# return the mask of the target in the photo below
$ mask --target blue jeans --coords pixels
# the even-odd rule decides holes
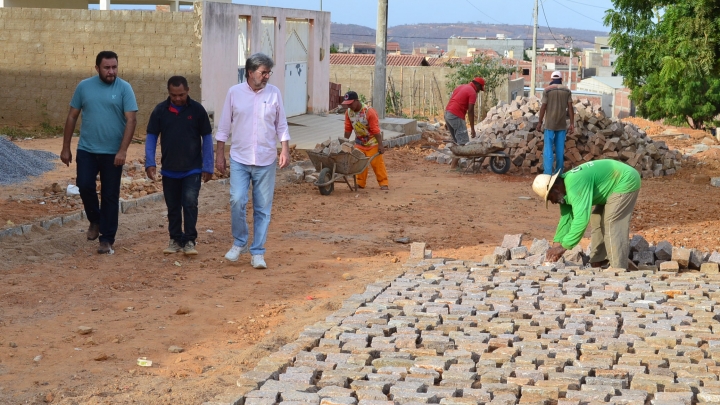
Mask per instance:
[[[201,185],[201,174],[193,174],[186,177],[177,179],[163,176],[162,180],[164,197],[168,210],[168,227],[170,238],[177,242],[180,246],[184,246],[187,241],[195,241],[197,237],[196,225],[198,216],[198,198]],[[183,219],[184,221],[184,233],[183,230]]]
[[[77,175],[76,181],[89,223],[99,223],[99,241],[114,244],[118,226],[120,187],[123,167],[114,165],[115,154],[97,154],[78,149],[76,157]],[[100,173],[101,193],[101,203],[98,199],[96,188],[96,176]]]
[[[544,129],[544,136],[543,163],[544,174],[553,174],[558,171],[562,171],[564,167],[564,148],[567,130],[552,130]],[[555,160],[556,165],[553,171],[553,164]],[[555,155],[555,159],[553,159],[553,152]]]
[[[270,222],[275,183],[276,163],[266,166],[243,165],[230,158],[230,189],[231,227],[235,246],[244,246],[248,243],[249,235],[249,230],[246,218],[246,208],[249,198],[248,191],[252,183],[253,211],[253,241],[249,252],[254,255],[265,254],[264,244],[267,238],[267,232]]]

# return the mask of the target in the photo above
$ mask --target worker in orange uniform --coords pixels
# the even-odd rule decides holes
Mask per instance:
[[[383,157],[384,149],[382,135],[379,125],[379,119],[376,111],[372,108],[364,105],[359,100],[357,93],[353,91],[348,91],[345,95],[342,104],[348,108],[345,115],[345,128],[344,137],[348,140],[353,130],[355,133],[355,148],[363,152],[366,156],[371,157],[379,153],[380,155],[375,158],[370,162],[381,190],[389,190],[388,176]],[[368,174],[368,167],[361,174],[357,175],[357,183],[358,187],[365,188]]]

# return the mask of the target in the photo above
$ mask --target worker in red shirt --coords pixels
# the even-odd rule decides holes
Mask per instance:
[[[458,86],[453,92],[446,108],[445,115],[446,125],[455,143],[460,145],[464,145],[469,142],[467,126],[465,119],[467,113],[470,124],[472,138],[476,137],[474,108],[478,93],[484,91],[485,81],[482,77],[477,77],[467,84]]]

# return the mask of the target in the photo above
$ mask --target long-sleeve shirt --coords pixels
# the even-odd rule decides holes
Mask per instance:
[[[277,142],[289,141],[290,137],[282,100],[282,96],[278,88],[270,84],[256,92],[245,82],[232,86],[228,91],[220,119],[216,136],[217,141],[226,142],[232,134],[230,153],[230,157],[237,162],[247,165],[262,166],[267,166],[275,162],[277,155]]]
[[[171,178],[183,178],[193,174],[198,174],[203,172],[208,173],[214,173],[214,156],[212,134],[207,134],[202,136],[202,154],[203,160],[202,169],[194,169],[184,172],[172,171],[161,168],[160,172],[163,176]],[[147,134],[145,147],[146,153],[146,160],[145,167],[156,167],[156,162],[155,157],[156,153],[157,143],[159,137],[155,134]]]
[[[355,143],[357,148],[364,150],[369,150],[378,145],[376,135],[381,133],[377,112],[371,107],[362,106],[361,110],[357,112],[352,111],[352,109],[348,109],[345,114],[345,132],[351,132],[354,130],[356,137]]]
[[[641,182],[640,176],[636,169],[619,161],[605,159],[585,163],[562,175],[566,187],[565,204],[560,204],[561,216],[553,242],[560,242],[565,249],[572,249],[579,243],[589,223],[592,205],[604,205],[611,194],[622,194],[634,192],[640,188]]]

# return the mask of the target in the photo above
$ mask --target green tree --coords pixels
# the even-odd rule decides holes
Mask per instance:
[[[614,10],[606,11],[605,24],[610,27],[610,44],[619,55],[615,63],[615,71],[624,77],[624,83],[631,91],[631,100],[636,104],[638,115],[653,120],[665,119],[672,124],[687,123],[691,128],[702,129],[720,113],[720,9],[716,1],[700,0],[613,0]]]
[[[330,47],[330,51],[331,55],[333,53],[338,53],[338,48],[333,42],[333,45],[332,43]]]
[[[474,77],[482,77],[485,81],[485,89],[481,94],[481,109],[478,116],[478,122],[482,121],[486,115],[491,105],[495,105],[498,101],[495,93],[495,89],[509,79],[509,75],[517,71],[515,66],[504,65],[501,59],[492,58],[485,55],[477,55],[470,64],[463,64],[459,62],[449,63],[445,64],[453,70],[446,76],[448,80],[447,84],[448,94],[449,96],[458,85],[470,83]]]

